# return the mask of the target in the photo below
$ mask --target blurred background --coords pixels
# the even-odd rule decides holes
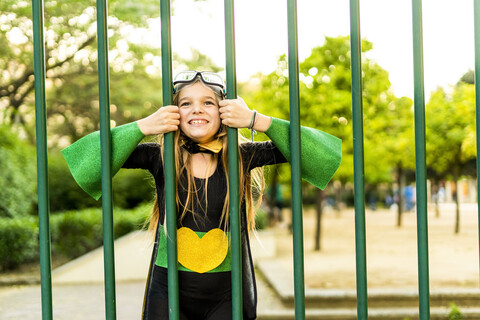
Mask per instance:
[[[94,201],[78,187],[69,172],[60,150],[85,135],[99,129],[95,2],[87,0],[45,0],[45,18],[47,110],[52,251],[53,266],[58,266],[101,245],[101,202]],[[403,228],[404,214],[415,211],[415,176],[411,4],[403,1],[364,0],[361,7],[361,13],[366,202],[368,212],[388,214],[387,225]],[[451,218],[443,232],[450,234],[461,234],[462,205],[477,202],[475,124],[473,14],[470,2],[424,0],[424,43],[428,185],[429,211],[433,217],[442,217],[442,208],[448,208]],[[38,242],[33,59],[31,2],[22,0],[1,0],[0,8],[0,273],[32,272],[38,264]],[[343,158],[341,166],[326,189],[322,192],[307,183],[303,184],[304,206],[312,216],[311,246],[307,250],[322,251],[322,218],[325,214],[351,211],[353,204],[353,154],[348,1],[298,0],[301,119],[302,125],[318,128],[343,139]],[[110,94],[111,127],[138,120],[150,114],[162,106],[159,8],[157,0],[120,1],[110,0],[109,4]],[[236,33],[238,92],[250,107],[268,115],[284,119],[289,119],[286,5],[273,0],[243,0],[236,3]],[[174,73],[184,70],[208,70],[224,74],[225,64],[223,2],[219,0],[174,0],[172,6],[172,41]],[[155,184],[143,171],[123,170],[114,179],[115,237],[143,228],[152,204]],[[257,221],[258,229],[280,228],[289,229],[290,169],[288,164],[266,168],[267,187]],[[267,139],[259,133],[255,140]]]

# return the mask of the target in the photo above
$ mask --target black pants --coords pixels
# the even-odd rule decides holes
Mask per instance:
[[[231,283],[231,272],[225,272],[201,274],[179,271],[179,316],[180,320],[228,320],[232,319]],[[168,320],[168,282],[167,269],[155,265],[146,308],[147,320]]]

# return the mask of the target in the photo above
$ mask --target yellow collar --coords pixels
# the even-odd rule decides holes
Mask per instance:
[[[222,142],[220,140],[216,139],[206,143],[197,143],[190,140],[185,139],[181,141],[181,146],[183,146],[188,152],[192,154],[202,152],[212,153],[217,154],[222,150],[223,146]]]

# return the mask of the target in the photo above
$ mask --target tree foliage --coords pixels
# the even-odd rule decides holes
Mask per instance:
[[[88,133],[98,129],[98,92],[95,1],[61,0],[45,0],[45,22],[47,109],[48,139],[50,147],[56,149],[67,145]],[[113,126],[136,120],[151,113],[162,105],[160,72],[159,39],[151,39],[145,29],[159,14],[158,1],[144,0],[133,2],[110,0],[108,9],[109,15],[110,110]],[[365,180],[370,185],[392,181],[392,171],[398,168],[414,169],[414,143],[412,101],[407,97],[398,98],[391,92],[388,72],[367,56],[374,45],[368,41],[362,40],[363,113],[364,123]],[[321,129],[343,139],[343,163],[333,178],[343,184],[353,181],[353,151],[350,65],[350,42],[348,37],[326,37],[323,45],[313,49],[309,57],[299,64],[301,124]],[[0,3],[0,44],[2,48],[0,55],[0,123],[9,126],[10,131],[21,134],[34,142],[33,41],[31,1],[5,0]],[[427,163],[429,168],[443,178],[472,173],[464,171],[476,156],[475,141],[473,71],[468,71],[451,91],[440,89],[433,94],[427,106]],[[263,113],[285,119],[289,118],[288,58],[282,55],[278,60],[277,69],[269,75],[256,75],[248,83],[240,84],[240,91],[250,106]],[[192,50],[191,59],[185,59],[174,53],[174,68],[179,69],[196,69],[221,70],[211,59],[197,50]],[[5,143],[0,150],[2,154],[0,165],[4,166],[24,151],[12,152]],[[288,174],[280,174],[284,182],[289,181]],[[22,172],[15,180],[22,186]],[[10,212],[26,212],[26,208],[19,208]],[[31,193],[33,188],[23,188],[22,192]],[[12,139],[8,131],[3,139]],[[3,215],[13,215],[4,210]]]
[[[458,193],[458,181],[461,176],[475,176],[476,174],[474,167],[476,156],[476,127],[474,113],[475,115],[475,98],[474,85],[463,80],[463,76],[461,81],[448,92],[442,88],[437,89],[432,95],[426,106],[426,136],[427,166],[433,170],[436,177],[445,178],[453,181],[455,186],[454,194],[453,198],[456,204],[455,227],[455,233],[458,233],[460,229],[460,211]]]
[[[64,160],[58,154],[58,149],[99,128],[99,116],[95,1],[61,0],[45,0],[44,7],[47,113],[47,129],[50,160],[49,164],[52,205],[51,210],[75,209],[99,205],[83,197],[83,193],[69,176]],[[2,128],[0,165],[5,173],[2,178],[13,182],[1,184],[9,186],[0,191],[1,204],[0,215],[9,216],[27,213],[35,199],[35,153],[24,156],[24,149],[35,142],[33,54],[32,6],[30,1],[6,0],[0,3],[0,44],[3,48],[0,52],[0,122]],[[162,105],[161,78],[160,38],[153,38],[148,30],[160,13],[158,1],[146,0],[131,2],[112,0],[108,2],[108,25],[110,88],[110,112],[113,126],[136,120],[150,114]],[[119,176],[116,191],[117,205],[130,207],[151,196],[151,187],[142,173],[131,172]],[[193,49],[192,59],[186,60],[176,55],[177,68],[209,68],[215,71],[219,70],[208,57]],[[139,185],[137,195],[124,185],[136,181]],[[16,135],[21,135],[27,139],[10,141]]]
[[[475,158],[476,154],[475,145],[475,123],[474,118],[475,110],[474,85],[464,83],[460,83],[453,88],[453,92],[449,94],[442,88],[437,89],[431,96],[430,100],[426,105],[426,135],[427,165],[439,173],[452,177],[455,173],[459,178],[466,163]]]
[[[324,45],[313,49],[310,56],[299,64],[300,105],[301,123],[306,126],[314,127],[332,134],[342,139],[343,156],[341,166],[333,178],[344,183],[353,181],[353,154],[350,55],[349,37],[326,37]],[[399,162],[408,167],[413,167],[413,138],[411,100],[407,98],[397,99],[391,91],[387,72],[375,62],[365,57],[365,53],[372,49],[372,44],[366,40],[362,40],[363,100],[363,114],[364,120],[366,181],[374,184],[391,181],[391,171]],[[257,90],[247,98],[251,100],[250,104],[267,114],[285,119],[289,119],[288,76],[287,58],[283,56],[278,59],[277,70],[268,75],[259,75],[255,78],[251,90]]]
[[[45,4],[45,42],[47,103],[49,138],[51,146],[55,144],[65,145],[88,132],[98,129],[98,92],[95,1],[67,0],[63,1],[47,0]],[[155,106],[161,106],[159,45],[160,39],[149,39],[146,30],[152,18],[159,16],[158,2],[150,0],[144,0],[126,3],[122,1],[112,0],[109,4],[108,18],[110,78],[111,96],[110,96],[112,120],[120,124],[153,112]],[[0,122],[20,126],[33,143],[33,123],[34,119],[33,104],[33,36],[31,16],[31,2],[6,0],[0,4],[0,19],[2,23],[0,30],[0,45],[5,49],[0,56],[0,67],[3,71],[0,75]]]

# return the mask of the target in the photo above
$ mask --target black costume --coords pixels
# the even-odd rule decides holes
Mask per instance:
[[[188,315],[188,319],[214,319],[204,315],[216,310],[219,305],[227,304],[230,309],[226,308],[231,316],[231,294],[230,271],[202,274],[189,271],[179,271],[180,314]],[[187,214],[183,221],[177,220],[178,227],[186,227],[199,232],[207,232],[220,226],[220,219],[226,195],[227,184],[222,164],[219,160],[216,170],[208,180],[207,202],[204,197],[205,179],[195,178],[195,182],[199,195],[200,203],[195,203],[193,210],[203,216],[202,212],[206,212],[205,218],[194,221],[192,214]],[[159,207],[161,203],[159,222],[164,220],[163,202],[164,187],[163,165],[159,145],[152,143],[138,145],[122,167],[127,168],[139,168],[149,170],[155,180]],[[241,145],[240,152],[242,157],[243,169],[245,174],[254,168],[272,164],[286,162],[285,156],[269,141],[257,143],[246,143]],[[154,315],[168,311],[167,269],[156,265],[151,272],[152,284],[147,295],[146,307],[144,319],[158,319]],[[254,319],[256,315],[256,289],[254,280],[253,267],[249,244],[243,252],[243,261],[248,262],[244,266],[244,273],[249,275],[244,283],[244,301],[250,301],[251,305],[244,310],[246,319]],[[245,201],[242,201],[241,211],[242,219],[242,241],[249,241],[245,222],[246,212]],[[187,190],[180,187],[178,191],[181,205],[186,202]],[[201,302],[197,308],[191,308],[193,302],[189,302],[190,309],[185,311],[187,303],[181,303],[188,300]],[[158,240],[156,243],[153,260],[157,262],[158,246]],[[180,205],[179,212],[183,211],[184,206]],[[227,319],[223,313],[221,318],[215,319]],[[186,177],[180,177],[184,183]],[[193,315],[195,311],[200,312]]]
[[[122,167],[148,169],[155,179],[160,217],[158,221],[164,221],[165,204],[163,170],[160,154],[160,148],[155,144],[138,144],[144,136],[135,122],[112,129],[112,175]],[[341,140],[324,132],[306,127],[301,127],[301,143],[302,177],[317,187],[324,189],[341,163]],[[95,132],[84,137],[62,151],[74,178],[85,191],[97,200],[101,197],[101,172],[99,132]],[[231,291],[229,278],[230,270],[229,260],[225,259],[221,265],[207,273],[197,274],[182,270],[179,263],[179,287],[184,289],[183,298],[188,299],[188,294],[194,294],[188,302],[201,304],[205,300],[212,308],[201,312],[206,317],[214,317],[217,310],[223,315],[232,315],[227,311],[231,303],[231,296],[223,300],[214,296],[212,301],[207,301],[213,294],[208,287],[211,283],[211,276],[227,286],[214,288],[220,291],[219,296]],[[244,173],[256,167],[283,162],[290,158],[289,122],[273,118],[270,126],[266,132],[273,142],[246,143],[240,147]],[[166,250],[162,249],[163,226],[158,224],[148,280],[144,305],[143,320],[155,320],[153,306],[169,309],[160,302],[152,301],[158,297],[167,297],[165,271],[160,267],[164,261],[162,255],[166,256]],[[245,319],[255,319],[257,299],[253,265],[250,249],[247,226],[245,200],[241,204],[241,230],[243,313]],[[189,226],[195,230],[209,230],[213,226],[218,229],[219,223],[215,213],[208,212],[208,219],[200,223],[192,223],[187,216],[179,225]],[[220,160],[215,172],[209,181],[209,189],[223,188],[225,180]],[[225,193],[216,199],[209,199],[219,193],[208,192],[208,210],[217,211],[220,203],[225,200]],[[200,291],[188,286],[194,283],[199,280]],[[182,190],[178,190],[180,198],[186,196]],[[181,306],[186,314],[192,312]],[[197,187],[202,187],[200,179],[195,180],[200,183]],[[207,296],[200,295],[206,290]]]

